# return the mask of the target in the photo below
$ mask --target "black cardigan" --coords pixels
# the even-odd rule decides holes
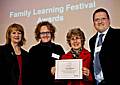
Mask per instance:
[[[32,47],[29,51],[29,52],[31,56],[32,72],[32,80],[31,80],[34,85],[42,85],[40,84],[44,83],[44,85],[49,85],[47,84],[51,85],[52,81],[53,83],[54,77],[55,76],[52,76],[50,71],[52,66],[56,65],[55,64],[55,62],[56,58],[51,57],[53,52],[55,54],[62,56],[61,55],[65,54],[65,53],[62,47],[61,46],[51,42],[47,43],[42,43],[42,42]],[[45,81],[47,82],[44,82]]]

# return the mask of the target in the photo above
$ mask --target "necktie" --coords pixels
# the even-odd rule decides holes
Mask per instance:
[[[98,44],[97,42],[97,46],[98,48],[101,44],[102,46],[102,38],[104,35],[105,34],[100,34],[99,37]]]
[[[100,60],[99,59],[99,55],[100,49],[99,51],[95,53],[95,61],[94,65],[95,67],[94,68],[96,75],[100,73],[101,69]],[[99,37],[98,44],[97,42],[97,47],[101,46],[102,44],[102,38],[104,35],[105,34],[100,34]]]

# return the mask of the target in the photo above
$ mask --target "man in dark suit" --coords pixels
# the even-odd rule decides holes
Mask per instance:
[[[104,8],[100,8],[96,10],[95,11],[93,14],[93,20],[94,26],[97,32],[90,40],[89,43],[90,48],[93,61],[92,64],[92,70],[94,75],[95,81],[95,85],[119,85],[118,80],[119,82],[119,78],[118,78],[120,74],[119,75],[120,69],[119,71],[120,67],[120,62],[118,58],[119,58],[120,54],[120,37],[119,39],[120,33],[120,29],[115,29],[110,26],[110,18],[108,13]],[[103,34],[103,36],[101,40],[98,38],[100,38],[99,35],[100,35]],[[102,43],[101,45],[97,46],[99,41]],[[96,53],[99,53],[98,58],[97,57]],[[96,59],[100,60],[96,62]],[[97,68],[100,71],[96,71]]]

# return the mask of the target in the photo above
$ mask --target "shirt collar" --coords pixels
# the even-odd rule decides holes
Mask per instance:
[[[106,35],[109,29],[109,28],[103,32],[102,33],[98,32],[98,37],[101,33],[102,34]]]

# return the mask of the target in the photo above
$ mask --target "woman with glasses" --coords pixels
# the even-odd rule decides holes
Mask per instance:
[[[57,59],[65,53],[62,47],[62,46],[59,45],[54,43],[53,42],[55,38],[55,34],[56,28],[51,23],[47,21],[42,21],[44,22],[40,22],[37,26],[35,30],[35,38],[39,43],[31,48],[29,51],[29,52],[31,56],[32,73],[32,85],[40,85],[44,83],[44,85],[55,85],[54,75],[51,72],[55,65],[55,60]],[[63,84],[59,82],[60,84],[61,85]],[[58,83],[57,85],[59,85]]]
[[[80,28],[74,28],[72,29],[68,32],[66,37],[67,39],[67,41],[70,47],[71,47],[70,51],[62,56],[61,59],[82,59],[82,67],[83,65],[82,70],[83,78],[81,79],[68,79],[67,85],[92,85],[93,80],[90,69],[91,57],[90,52],[84,48],[85,38],[83,31],[82,32]]]

